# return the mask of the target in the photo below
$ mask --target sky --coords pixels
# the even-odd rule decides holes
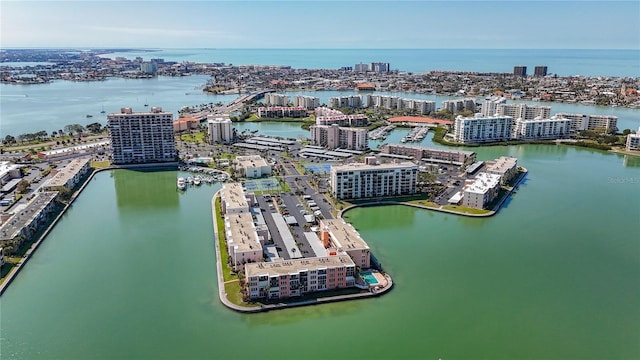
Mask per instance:
[[[523,1],[519,0],[497,1],[386,1],[241,1],[26,1],[0,0],[0,47],[165,48],[364,48],[368,49],[418,48],[553,49],[640,49],[640,1],[589,1]]]

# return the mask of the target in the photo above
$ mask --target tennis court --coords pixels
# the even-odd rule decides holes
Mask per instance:
[[[331,164],[306,164],[308,165],[304,165],[305,169],[306,169],[311,172],[316,173],[326,173],[326,174],[330,173],[331,168]]]
[[[282,189],[277,179],[275,178],[266,178],[262,179],[258,179],[246,180],[243,183],[244,187],[250,192],[274,191],[275,190],[281,191]]]

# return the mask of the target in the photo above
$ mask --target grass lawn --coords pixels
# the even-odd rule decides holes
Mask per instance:
[[[441,205],[425,200],[410,200],[412,201],[407,201],[407,203],[413,204],[430,207],[435,208],[439,208],[440,206]]]
[[[220,196],[216,200],[216,221],[218,229],[218,239],[220,248],[220,252],[223,275],[223,280],[226,281],[238,279],[237,275],[232,275],[231,270],[228,265],[228,254],[226,245],[225,232],[224,221],[222,217],[220,206]]]
[[[235,282],[225,283],[225,291],[227,295],[227,299],[234,304],[241,306],[250,307],[256,307],[261,304],[255,303],[247,303],[243,301],[239,281],[233,281]]]
[[[95,169],[101,169],[109,167],[111,163],[110,161],[91,161],[89,166]]]
[[[197,132],[199,133],[185,134],[180,135],[180,140],[185,142],[198,143],[205,143],[205,133],[203,132]]]
[[[455,205],[446,205],[442,207],[444,208],[443,209],[456,211],[464,213],[473,214],[486,214],[490,212],[490,210],[482,209],[478,209],[461,206]]]

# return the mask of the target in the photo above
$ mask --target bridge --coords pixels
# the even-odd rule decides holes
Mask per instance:
[[[263,98],[265,94],[275,92],[275,90],[260,90],[243,95],[235,99],[226,105],[214,107],[213,109],[204,110],[195,112],[185,113],[182,115],[195,118],[202,122],[206,120],[208,115],[223,114],[228,114],[237,111],[243,107],[246,103]]]

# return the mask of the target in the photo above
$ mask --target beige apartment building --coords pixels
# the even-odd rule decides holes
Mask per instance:
[[[90,169],[90,158],[78,158],[73,160],[66,166],[55,174],[42,188],[46,191],[58,191],[63,188],[73,189],[83,177]]]
[[[408,145],[394,144],[385,144],[380,149],[382,154],[387,154],[409,156],[417,161],[421,160],[427,162],[453,164],[457,165],[470,164],[474,162],[476,158],[476,152],[457,150],[450,150]]]

